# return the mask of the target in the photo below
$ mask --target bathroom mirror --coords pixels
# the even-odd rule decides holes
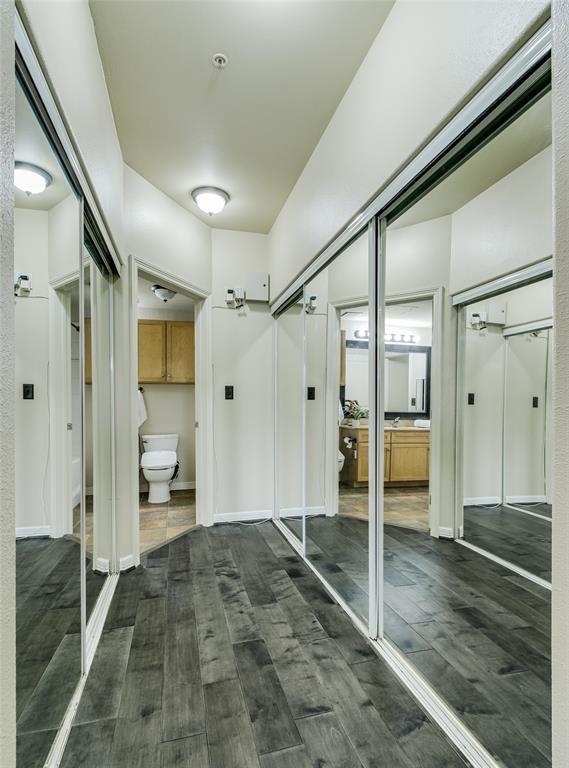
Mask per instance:
[[[304,308],[301,294],[277,318],[277,450],[277,506],[280,519],[299,541],[303,541],[303,524],[305,500],[303,454],[304,433],[303,429],[304,381]]]
[[[404,343],[398,344],[385,344],[385,401],[386,418],[424,417],[429,419],[430,409],[430,388],[431,348],[409,346]]]
[[[16,88],[15,257],[16,455],[16,658],[18,766],[30,765],[30,755],[43,766],[81,674],[82,651],[81,588],[81,538],[83,532],[79,513],[81,490],[81,391],[79,377],[79,279],[81,259],[81,202],[47,139],[20,83]]]

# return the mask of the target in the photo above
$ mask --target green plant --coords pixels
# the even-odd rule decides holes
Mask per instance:
[[[369,413],[369,409],[363,407],[355,400],[346,400],[344,411],[346,417],[357,420],[361,419],[368,418]]]

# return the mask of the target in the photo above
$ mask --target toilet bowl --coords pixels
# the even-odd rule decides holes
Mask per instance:
[[[337,460],[338,464],[338,473],[341,473],[342,470],[344,465],[345,459],[345,457],[343,453],[339,450],[338,452],[338,456]]]
[[[179,465],[176,452],[178,443],[178,435],[174,434],[167,435],[142,435],[143,451],[140,464],[144,476],[148,483],[149,488],[148,497],[148,502],[152,504],[167,503],[170,499],[170,485],[177,472]]]

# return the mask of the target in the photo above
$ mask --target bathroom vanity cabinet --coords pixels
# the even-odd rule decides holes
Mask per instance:
[[[189,321],[144,320],[138,320],[138,379],[141,384],[161,383],[172,384],[195,384],[195,342],[194,323]]]
[[[429,479],[429,463],[430,431],[421,429],[400,427],[393,429],[386,429],[384,433],[384,479],[386,484],[400,485],[411,484],[427,484]],[[367,485],[369,480],[369,430],[367,426],[356,427],[340,426],[340,449],[345,457],[344,467],[340,476],[342,482],[355,487]],[[349,450],[343,440],[347,437],[354,441],[353,447]]]

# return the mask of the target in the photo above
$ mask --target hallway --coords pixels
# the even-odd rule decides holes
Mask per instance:
[[[409,767],[420,764],[429,768],[458,767],[465,763],[377,656],[270,523],[257,526],[220,526],[208,529],[198,528],[147,556],[144,565],[121,577],[62,763],[64,767],[185,768],[307,768],[324,765],[340,768],[367,766]]]

